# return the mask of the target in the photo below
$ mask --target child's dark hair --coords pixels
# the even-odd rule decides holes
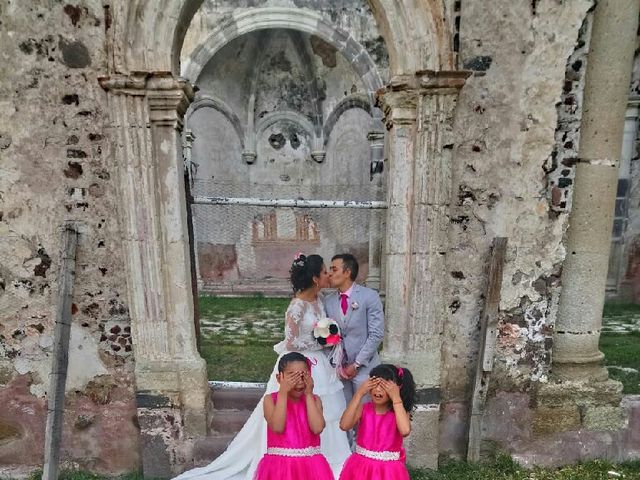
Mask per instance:
[[[302,354],[298,352],[289,352],[281,357],[278,363],[278,372],[280,373],[284,372],[285,368],[289,363],[298,362],[302,362],[309,365],[308,359]]]
[[[397,367],[391,364],[380,364],[372,369],[369,374],[370,377],[376,377],[395,382],[400,388],[400,396],[405,410],[410,414],[416,404],[416,389],[412,374],[407,368]]]
[[[313,278],[320,276],[324,262],[323,258],[321,256],[314,254],[307,256],[300,254],[293,262],[290,271],[290,279],[294,293],[296,293],[307,289],[313,286]]]

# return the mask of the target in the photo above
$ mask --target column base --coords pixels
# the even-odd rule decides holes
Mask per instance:
[[[418,405],[413,413],[411,434],[406,438],[405,443],[407,455],[407,463],[412,467],[438,469],[439,443],[439,425],[440,411],[439,404],[435,405]]]
[[[551,376],[552,381],[565,382],[606,382],[609,378],[607,369],[598,362],[594,363],[557,363],[553,362]]]
[[[137,416],[140,427],[141,449],[144,476],[151,478],[170,478],[192,466],[192,448],[196,439],[206,436],[211,415],[210,389],[207,381],[205,361],[199,357],[191,360],[159,361],[139,360],[136,364],[136,384]]]
[[[621,405],[622,395],[622,383],[606,378],[606,368],[605,373],[605,379],[601,381],[595,381],[592,376],[582,380],[561,380],[556,377],[549,383],[542,386],[537,390],[533,422],[533,432],[535,436],[542,436],[553,433],[578,430],[583,428],[594,431],[609,431],[618,430],[624,426],[625,418]],[[569,374],[566,370],[562,373]]]

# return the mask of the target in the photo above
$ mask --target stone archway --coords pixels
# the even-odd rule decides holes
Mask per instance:
[[[180,50],[190,22],[203,0],[123,0],[113,2],[109,44],[108,72],[99,82],[107,92],[111,121],[112,153],[118,166],[119,217],[126,251],[127,285],[135,352],[138,416],[141,425],[143,468],[146,476],[166,476],[188,467],[193,441],[207,433],[209,393],[205,365],[196,348],[181,140],[183,116],[194,95],[188,83],[178,79]],[[414,431],[409,447],[411,464],[437,466],[440,392],[440,341],[447,310],[445,302],[448,283],[445,277],[448,239],[448,213],[451,191],[452,126],[457,97],[467,75],[453,70],[452,35],[443,0],[370,0],[371,7],[390,51],[392,81],[376,93],[386,118],[389,172],[385,283],[395,289],[386,299],[387,324],[384,354],[387,360],[411,367],[419,387],[419,405],[414,417]],[[373,78],[369,88],[378,87]]]
[[[339,30],[330,25],[324,17],[316,12],[304,9],[272,7],[265,7],[252,9],[230,18],[223,23],[189,54],[189,59],[182,67],[182,76],[190,81],[195,83],[204,67],[216,54],[223,47],[238,37],[254,31],[268,29],[290,29],[318,36],[338,50],[347,60],[352,65],[354,70],[362,80],[368,92],[372,95],[383,86],[375,64],[366,50],[347,33]]]

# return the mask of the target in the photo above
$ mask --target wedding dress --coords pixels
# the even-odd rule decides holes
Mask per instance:
[[[287,310],[285,320],[285,339],[273,348],[279,355],[266,387],[266,394],[278,391],[279,387],[276,377],[277,371],[277,364],[281,356],[292,351],[298,351],[311,360],[311,372],[314,382],[314,393],[321,398],[326,426],[321,435],[321,448],[330,465],[336,479],[338,478],[343,464],[351,452],[346,433],[339,429],[339,420],[346,407],[342,384],[330,363],[328,353],[317,342],[313,336],[313,330],[315,323],[326,315],[321,301],[308,302],[294,297]],[[263,415],[263,400],[260,400],[250,417],[223,454],[207,466],[190,470],[178,476],[175,480],[252,480],[257,466],[266,450],[266,422]]]

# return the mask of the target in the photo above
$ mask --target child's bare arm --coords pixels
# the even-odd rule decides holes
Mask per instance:
[[[324,429],[325,425],[325,421],[323,416],[322,403],[319,397],[315,397],[312,395],[306,395],[307,416],[308,416],[309,427],[314,434],[320,434]]]
[[[350,430],[359,422],[362,412],[361,399],[370,391],[373,386],[373,380],[369,378],[362,384],[352,398],[344,412],[340,420],[340,428],[344,431]]]
[[[288,391],[292,389],[296,382],[299,374],[289,374],[279,373],[280,388],[275,405],[271,395],[266,395],[264,399],[263,412],[269,428],[276,433],[283,433],[286,425],[286,414]]]
[[[313,378],[309,372],[304,372],[302,375],[305,386],[305,399],[307,410],[307,415],[310,429],[315,434],[320,434],[323,430],[325,426],[325,421],[323,416],[321,400],[313,395]]]
[[[409,415],[405,409],[402,402],[398,403],[394,402],[393,407],[396,419],[397,427],[400,434],[404,437],[408,436],[411,431],[411,423]]]
[[[397,428],[400,434],[404,437],[408,436],[411,431],[411,423],[409,415],[405,409],[400,394],[398,385],[394,382],[382,379],[381,384],[383,388],[387,393],[391,400],[396,419]]]
[[[264,410],[264,417],[270,429],[277,433],[281,433],[284,431],[286,423],[286,413],[287,399],[286,395],[279,395],[275,404],[270,394],[269,394],[264,397],[263,412]]]

